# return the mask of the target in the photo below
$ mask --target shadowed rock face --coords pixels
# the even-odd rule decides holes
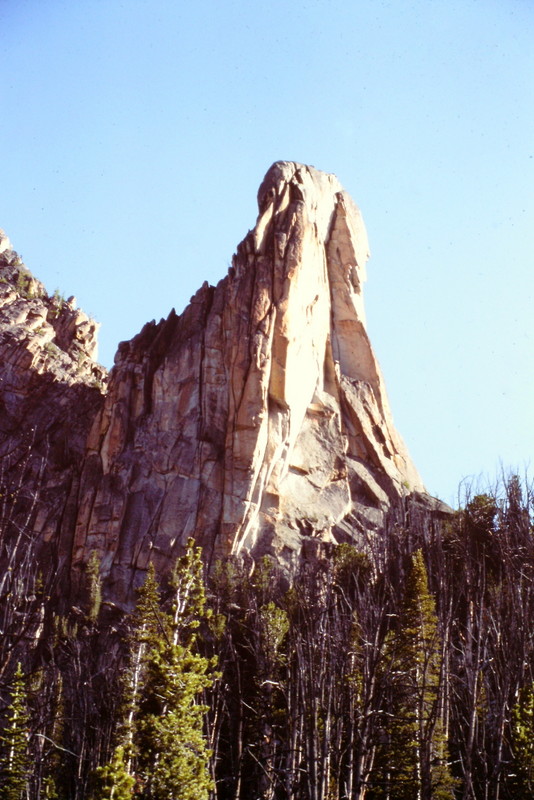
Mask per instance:
[[[392,422],[382,378],[366,332],[362,291],[369,246],[360,213],[335,177],[296,163],[278,162],[269,170],[258,193],[259,216],[255,227],[240,244],[227,276],[215,288],[204,284],[180,317],[172,312],[166,321],[148,324],[135,339],[120,345],[104,405],[97,415],[88,438],[77,501],[78,509],[72,558],[75,570],[97,549],[112,596],[126,597],[138,570],[144,570],[152,557],[163,568],[171,563],[191,534],[201,543],[209,560],[229,554],[271,554],[288,567],[296,561],[305,542],[358,541],[362,534],[380,530],[389,509],[409,493],[425,489]]]
[[[84,459],[86,439],[93,420],[103,401],[107,372],[95,362],[97,324],[77,308],[75,298],[63,299],[57,293],[49,297],[44,286],[30,274],[4,234],[0,230],[0,570],[5,569],[13,557],[31,560],[39,553],[44,561],[51,561],[53,571],[64,564],[67,574],[70,568],[80,466]]]

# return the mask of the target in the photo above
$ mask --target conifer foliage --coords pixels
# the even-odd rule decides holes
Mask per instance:
[[[115,748],[111,759],[105,766],[97,768],[94,781],[95,787],[92,796],[94,800],[132,800],[135,783],[135,778],[130,774],[123,746],[120,745]]]
[[[385,744],[381,747],[384,794],[403,800],[420,798],[452,800],[454,781],[447,764],[447,751],[440,714],[440,684],[442,676],[442,649],[434,600],[428,589],[427,573],[421,548],[412,556],[410,569],[407,574],[404,595],[396,624],[389,634],[386,661],[387,694],[389,698],[388,724],[383,726]]]
[[[144,797],[151,800],[205,800],[211,787],[208,768],[209,753],[203,731],[203,720],[208,708],[199,701],[203,691],[212,685],[214,663],[200,654],[197,649],[197,630],[206,613],[206,602],[202,575],[203,569],[199,548],[195,548],[192,539],[184,556],[178,561],[171,580],[168,610],[153,610],[154,617],[147,627],[152,628],[144,660],[144,680],[139,696],[135,725],[134,744]]]
[[[514,757],[514,770],[511,777],[511,784],[517,797],[534,797],[534,686],[530,685],[522,688],[519,694],[518,700],[512,711],[512,746]]]
[[[77,604],[66,610],[54,602],[48,577],[39,597],[25,604],[0,594],[0,617],[9,623],[0,673],[0,798],[10,800],[523,800],[534,795],[534,520],[531,489],[513,477],[502,490],[466,498],[463,507],[442,522],[409,506],[397,510],[386,530],[355,545],[323,546],[292,575],[290,585],[268,558],[251,567],[232,558],[214,566],[205,585],[200,550],[190,540],[172,575],[157,575],[150,565],[132,614],[122,614],[107,602],[97,557],[91,558]],[[19,580],[11,550],[6,550],[15,571],[9,582]],[[14,635],[19,621],[25,636]]]
[[[204,735],[203,720],[208,708],[200,702],[201,694],[214,683],[214,661],[200,655],[197,646],[197,630],[207,615],[200,550],[190,539],[185,555],[178,561],[171,578],[168,596],[163,603],[153,567],[149,569],[146,581],[140,591],[129,634],[129,667],[125,684],[126,703],[121,745],[117,747],[109,764],[100,771],[99,776],[122,792],[121,796],[130,797],[135,782],[137,795],[148,800],[202,800],[207,797],[211,786],[208,770],[209,753]]]
[[[4,800],[23,800],[27,795],[28,782],[30,769],[29,746],[29,733],[30,717],[27,708],[25,678],[19,662],[12,680],[11,701],[7,709],[5,730],[1,738],[2,748],[1,779],[1,795]]]

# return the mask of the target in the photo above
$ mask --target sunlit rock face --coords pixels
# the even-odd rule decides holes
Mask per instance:
[[[230,554],[272,554],[287,568],[296,563],[306,543],[359,541],[362,535],[380,531],[389,510],[409,493],[425,490],[392,422],[381,373],[366,333],[362,291],[369,245],[360,212],[334,176],[291,162],[277,162],[268,172],[258,192],[259,214],[256,225],[239,246],[228,274],[215,288],[204,284],[179,317],[173,311],[165,321],[149,324],[132,340],[120,345],[103,408],[97,415],[90,431],[77,499],[78,510],[72,558],[76,570],[94,549],[100,553],[110,593],[126,597],[137,574],[153,558],[163,568],[174,560],[189,535],[199,540],[209,561]]]

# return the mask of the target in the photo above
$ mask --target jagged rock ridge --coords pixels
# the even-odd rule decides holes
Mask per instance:
[[[87,435],[96,412],[101,406],[107,378],[107,371],[95,362],[98,325],[76,306],[75,298],[63,299],[58,292],[49,297],[44,287],[26,268],[4,232],[0,232],[0,561],[5,566],[8,553],[13,554],[10,537],[18,538],[22,532],[29,547],[39,542],[39,550],[55,561],[62,560],[69,568],[77,506],[75,502],[80,465],[83,461]]]
[[[380,371],[366,332],[362,292],[369,246],[360,213],[334,176],[291,162],[277,162],[268,172],[258,192],[259,214],[256,225],[239,246],[227,276],[215,288],[205,283],[179,317],[173,311],[165,321],[147,324],[137,337],[120,345],[104,399],[92,399],[92,413],[85,407],[84,424],[93,419],[79,464],[65,483],[64,503],[71,513],[41,528],[46,539],[57,540],[59,557],[77,573],[93,550],[99,552],[109,595],[120,600],[129,596],[152,558],[163,568],[169,567],[191,534],[202,544],[208,561],[230,554],[270,554],[289,568],[298,561],[303,548],[330,542],[355,541],[382,529],[388,512],[410,494],[424,493],[423,485],[393,424]],[[40,371],[35,357],[23,367],[31,375]],[[67,302],[60,314],[74,313]],[[78,316],[74,331],[85,324]],[[85,375],[83,392],[91,389]],[[51,324],[48,305],[45,324]]]

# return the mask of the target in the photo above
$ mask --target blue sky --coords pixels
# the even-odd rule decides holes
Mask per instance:
[[[394,417],[430,492],[454,503],[460,481],[470,476],[493,479],[500,468],[526,471],[534,454],[533,398],[534,394],[534,4],[532,0],[302,1],[200,0],[196,3],[173,0],[0,0],[0,145],[2,180],[0,223],[27,264],[52,293],[56,287],[101,321],[100,360],[110,367],[118,342],[134,335],[146,321],[181,310],[204,280],[214,283],[224,276],[237,244],[256,221],[256,190],[270,164],[280,159],[301,161],[336,174],[361,208],[371,243],[366,300],[369,332],[385,376]]]

